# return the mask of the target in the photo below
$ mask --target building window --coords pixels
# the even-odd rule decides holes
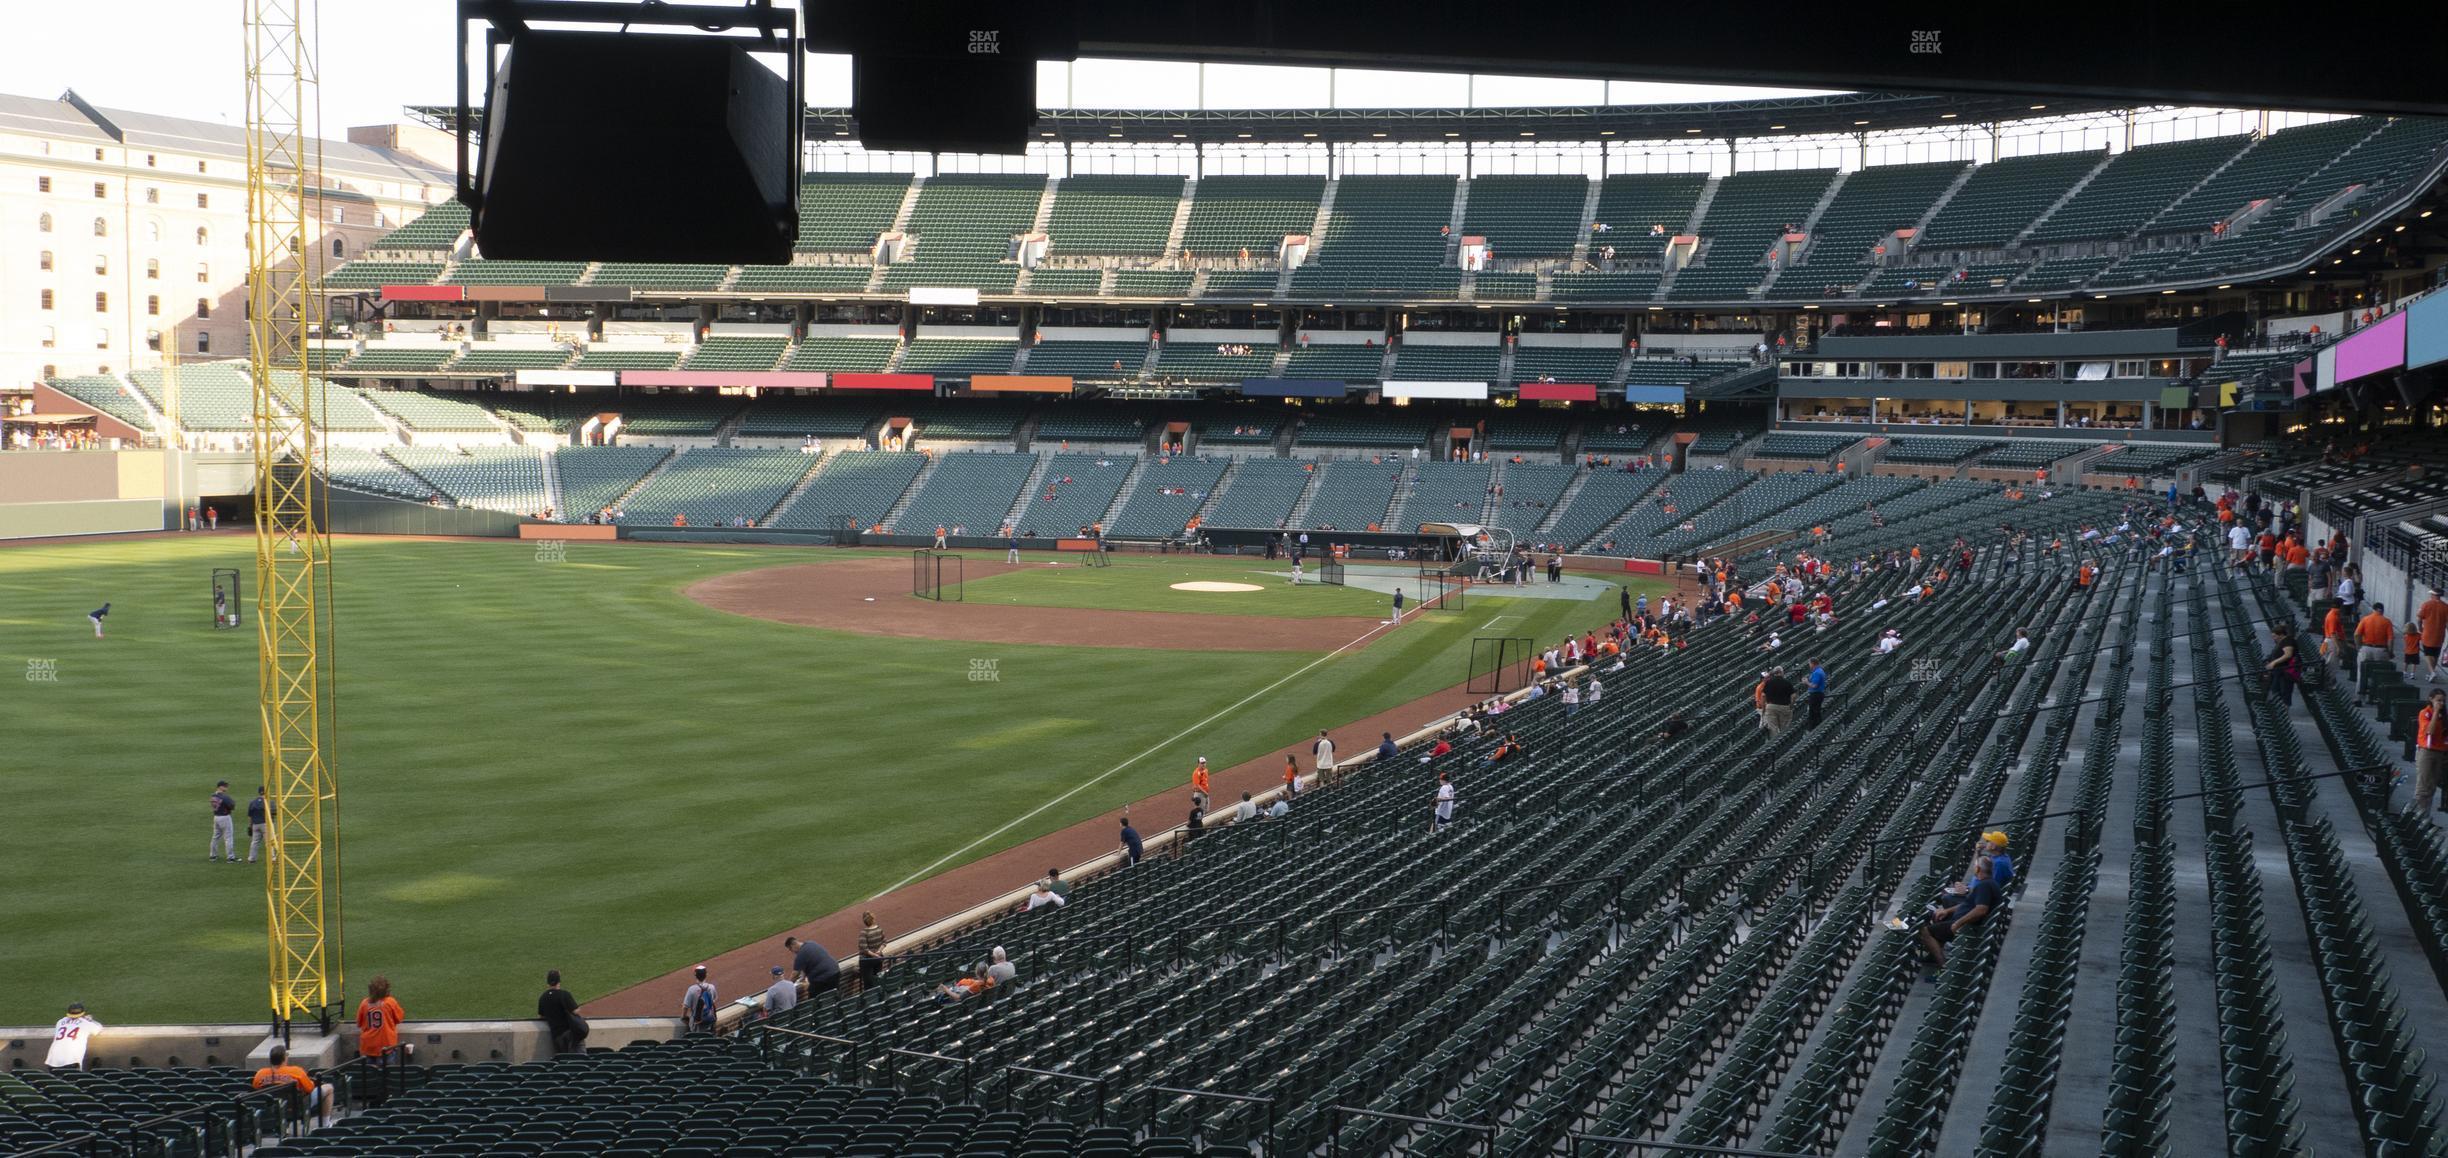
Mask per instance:
[[[93,185],[94,196],[98,199],[106,199],[108,195],[107,190],[107,183],[103,182],[95,182]]]
[[[93,159],[97,161],[102,161],[106,159],[105,150],[97,146],[93,151]]]
[[[145,162],[148,168],[157,167],[157,155],[153,154],[147,154]]]
[[[158,280],[160,267],[158,259],[147,259],[146,264],[146,280]]]
[[[210,280],[208,263],[199,262],[196,269],[196,279],[198,283],[208,284]]]
[[[331,255],[335,258],[343,258],[345,254],[345,243],[344,239],[336,237],[331,240]]]
[[[196,336],[196,353],[210,353],[210,338],[209,333],[199,331]]]
[[[161,238],[161,229],[159,221],[148,221],[146,228],[148,243],[159,243]]]
[[[45,364],[43,368],[43,377],[47,380],[56,380],[57,376],[57,368],[56,364]]]
[[[93,219],[93,235],[97,237],[107,237],[109,233],[107,218],[97,217]]]
[[[51,192],[51,178],[46,175],[37,176],[37,187],[38,193],[47,193]]]
[[[205,246],[209,244],[209,230],[204,227],[199,227],[195,233],[195,243],[199,246]]]
[[[48,272],[54,270],[54,256],[52,251],[44,250],[39,253],[39,270]]]
[[[147,298],[146,312],[148,316],[159,316],[160,310],[160,296],[150,294]]]
[[[93,331],[94,335],[95,348],[99,350],[107,350],[111,348],[111,337],[109,329],[98,328]]]
[[[161,340],[162,336],[160,330],[146,330],[145,345],[148,350],[157,353],[161,351]]]
[[[196,164],[196,171],[200,174],[206,173],[207,169],[205,161],[199,160]]]
[[[199,297],[196,302],[195,315],[200,320],[211,318],[211,307],[209,299]]]
[[[196,204],[199,209],[209,208],[209,195],[205,193],[198,193],[196,196]]]
[[[54,291],[48,288],[39,290],[39,307],[43,310],[50,310],[55,308]]]
[[[107,276],[109,270],[108,257],[104,254],[96,254],[94,260],[94,267],[96,276]]]
[[[146,187],[144,194],[144,201],[148,204],[158,204],[160,190],[156,187]]]
[[[47,349],[55,348],[57,339],[56,327],[45,326],[40,329],[40,344],[42,348]]]
[[[94,294],[95,312],[100,313],[107,313],[109,309],[109,296],[106,290]]]
[[[51,215],[43,212],[38,219],[38,231],[42,233],[52,233],[53,224]]]

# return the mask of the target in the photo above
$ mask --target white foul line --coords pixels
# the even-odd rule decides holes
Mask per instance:
[[[1388,629],[1382,622],[1352,640],[1263,688],[1089,779],[922,868],[869,898],[874,900],[921,879],[946,863],[955,859],[1149,756],[1180,741],[1189,735],[1365,641],[1369,636]]]
[[[1492,627],[1497,623],[1505,620],[1520,617],[1516,615],[1507,614],[1494,617],[1481,626],[1483,630]]]

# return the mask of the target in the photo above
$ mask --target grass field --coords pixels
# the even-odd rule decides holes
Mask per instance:
[[[385,971],[421,1017],[528,1015],[540,971],[560,967],[587,999],[855,902],[1317,659],[1306,653],[1194,653],[873,638],[782,625],[701,608],[678,590],[726,570],[847,558],[831,551],[571,543],[558,564],[521,543],[346,540],[336,546],[348,986]],[[205,862],[208,793],[224,777],[243,800],[259,781],[254,633],[210,630],[207,572],[227,565],[252,576],[251,539],[202,537],[0,548],[0,669],[11,681],[9,782],[24,816],[0,863],[7,879],[0,931],[0,1024],[46,1024],[69,999],[86,1001],[105,1022],[253,1020],[263,1016],[264,924],[260,869]],[[1550,636],[1607,619],[1614,603],[1473,599],[1468,612],[1432,616],[1364,649],[1338,656],[968,854],[980,857],[1175,784],[1197,752],[1224,767],[1459,682],[1473,634]],[[1049,569],[973,583],[971,599],[1281,615],[1373,614],[1380,595],[1274,585],[1245,603],[1166,590],[1175,570],[1215,579],[1252,561],[1133,560],[1106,570]],[[109,639],[95,641],[83,613],[110,600]],[[998,682],[969,681],[972,659],[996,659]],[[1492,614],[1520,616],[1482,633]]]

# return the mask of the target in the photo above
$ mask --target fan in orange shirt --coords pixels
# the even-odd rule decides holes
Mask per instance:
[[[321,1122],[329,1124],[333,1099],[332,1086],[318,1085],[307,1070],[290,1062],[286,1045],[274,1045],[270,1051],[267,1066],[258,1070],[252,1078],[251,1088],[260,1090],[284,1081],[292,1084],[299,1093],[299,1102]]]
[[[377,1058],[386,1056],[399,1046],[398,1026],[404,1018],[402,1007],[391,995],[391,985],[385,976],[377,975],[369,981],[367,999],[360,1005],[357,1020],[360,1033],[359,1052],[362,1057]]]
[[[1190,780],[1191,786],[1199,804],[1203,805],[1210,797],[1210,776],[1207,758],[1203,756],[1197,758]]]
[[[2448,600],[2444,600],[2442,590],[2433,589],[2428,600],[2417,608],[2413,620],[2418,627],[2422,652],[2430,662],[2432,682],[2439,682],[2442,673],[2441,658],[2444,644],[2448,644]]]

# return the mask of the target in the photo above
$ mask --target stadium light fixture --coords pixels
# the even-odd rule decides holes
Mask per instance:
[[[2357,247],[2350,250],[2350,256],[2359,256],[2363,250],[2359,247]]]
[[[1453,131],[1446,131],[1443,135],[1448,138],[1452,138],[1460,136],[1459,132]],[[1379,137],[1385,134],[1379,133]]]
[[[2433,215],[2433,210],[2426,208],[2418,214],[2418,218],[2427,218]]]
[[[1958,114],[1954,112],[1945,112],[1940,114],[1940,119],[1953,119],[1957,118]]]
[[[2231,284],[2219,284],[2216,288],[2220,290],[2227,290],[2232,288]]]
[[[2034,111],[2045,110],[2048,106],[2044,103],[2028,105],[2029,110]]]
[[[1772,124],[1768,127],[1773,131],[1779,131],[1787,128],[1786,124]]]
[[[1804,305],[1804,310],[1816,310],[1820,308],[1818,304],[1813,303]]]
[[[2163,295],[2171,295],[2177,292],[2173,289],[2164,289],[2159,292]]]
[[[1647,307],[1649,312],[1659,312],[1663,310],[1662,306],[1651,305]]]
[[[1383,138],[1387,136],[1387,133],[1382,131],[1372,131],[1370,135],[1374,138]]]
[[[2027,303],[2035,304],[2040,303],[2043,299],[2038,297],[2026,298]]]
[[[1520,135],[1524,137],[1535,137],[1536,135],[1535,131],[1531,130],[1521,130]]]
[[[1859,127],[1868,125],[1869,121],[1865,119],[1852,121],[1854,126]]]
[[[1700,128],[1694,127],[1686,130],[1687,134],[1698,134],[1704,131]]]
[[[1240,132],[1235,135],[1239,139],[1249,139],[1254,135],[1249,132]]]
[[[2403,232],[2406,227],[2401,223],[2393,227],[2392,232]]]
[[[2095,293],[2093,296],[2095,300],[2100,299],[2106,299],[2109,295],[2105,293]]]
[[[1944,301],[1940,304],[1944,307],[1955,307],[1959,305],[1959,303],[1955,301]]]
[[[798,0],[709,3],[605,4],[556,0],[458,0],[456,7],[456,199],[468,207],[477,244],[488,258],[770,264],[788,262],[798,230],[797,184],[805,126],[804,52]],[[620,107],[625,150],[603,150],[588,129],[607,107]],[[645,203],[684,228],[638,229],[632,208]],[[588,197],[583,191],[619,185],[638,199]],[[638,167],[632,157],[656,156],[657,165]]]

